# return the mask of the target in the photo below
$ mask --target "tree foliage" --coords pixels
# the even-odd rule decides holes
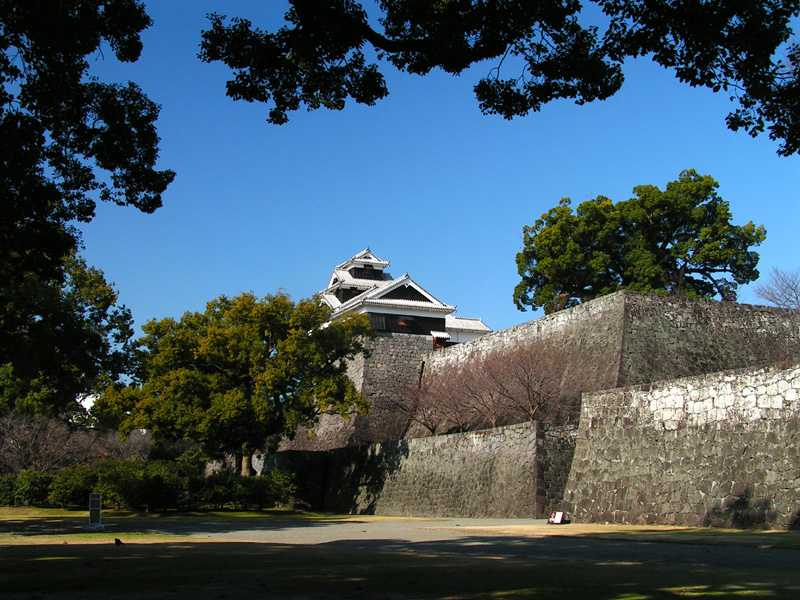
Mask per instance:
[[[152,24],[141,2],[134,0],[27,0],[23,2],[7,0],[0,3],[0,73],[3,79],[0,94],[0,139],[6,140],[4,157],[13,155],[21,170],[5,172],[4,192],[19,200],[16,185],[27,186],[37,201],[33,206],[42,207],[48,199],[56,205],[46,207],[45,214],[59,218],[92,219],[96,197],[151,212],[160,206],[162,193],[175,175],[170,171],[157,171],[154,167],[158,154],[158,137],[154,125],[159,109],[133,82],[125,86],[103,83],[89,75],[89,56],[99,57],[108,47],[120,61],[131,62],[137,60],[142,48],[140,33]],[[27,217],[32,211],[14,203]]]
[[[95,414],[106,423],[117,422],[125,433],[138,428],[150,429],[157,439],[191,439],[199,442],[210,457],[218,457],[226,451],[247,458],[271,436],[294,433],[299,427],[310,424],[321,412],[347,414],[351,409],[366,410],[365,401],[346,374],[346,361],[363,351],[363,337],[371,331],[365,315],[352,316],[328,323],[331,311],[315,300],[291,301],[287,295],[280,293],[260,299],[249,292],[233,298],[223,296],[210,302],[203,313],[185,313],[179,321],[169,318],[147,323],[143,328],[145,335],[138,341],[142,351],[138,377],[140,385],[128,387],[112,386],[95,404]]]
[[[5,289],[0,296],[4,301],[0,315],[0,408],[12,408],[48,415],[57,415],[78,419],[83,411],[77,400],[81,397],[99,392],[131,369],[132,316],[124,306],[117,306],[117,293],[106,281],[101,271],[88,267],[83,259],[73,253],[63,261],[63,281],[56,278],[44,281],[35,277],[27,278],[23,286]]]
[[[270,103],[269,122],[286,123],[289,113],[301,107],[342,109],[348,99],[370,105],[389,94],[378,64],[370,59],[371,50],[399,70],[423,76],[436,67],[454,75],[486,60],[495,65],[474,87],[482,111],[510,118],[539,110],[546,102],[567,97],[579,104],[607,98],[619,90],[623,82],[622,66],[627,58],[645,56],[673,71],[682,82],[728,92],[741,106],[727,118],[730,129],[743,128],[753,135],[768,129],[770,137],[783,141],[779,153],[789,155],[800,150],[800,46],[790,43],[790,21],[800,10],[799,0],[770,0],[765,2],[644,0],[594,0],[586,4],[571,0],[457,1],[378,0],[369,15],[363,2],[352,0],[291,0],[285,26],[272,33],[262,31],[245,19],[211,15],[211,27],[203,33],[200,57],[207,62],[221,61],[235,71],[226,91],[231,98]]]
[[[758,254],[750,248],[759,245],[766,237],[765,229],[750,222],[742,226],[733,225],[729,205],[716,194],[717,183],[712,177],[690,170],[682,172],[678,180],[668,183],[663,191],[652,185],[637,186],[631,199],[615,203],[601,196],[580,204],[574,214],[567,198],[543,215],[534,225],[523,227],[524,246],[516,259],[521,280],[514,290],[514,301],[519,309],[544,307],[546,313],[558,310],[622,289],[706,297],[720,296],[723,300],[735,300],[737,286],[758,279]]]
[[[175,176],[171,171],[155,169],[159,144],[155,124],[159,108],[134,84],[120,85],[103,83],[90,75],[90,60],[101,58],[109,49],[120,61],[136,61],[142,49],[140,33],[152,23],[137,0],[0,0],[0,199],[3,207],[0,222],[0,403],[54,413],[63,411],[78,395],[92,393],[101,374],[113,378],[124,368],[117,344],[124,345],[131,332],[126,311],[113,308],[113,293],[97,270],[89,269],[74,255],[81,242],[73,223],[91,221],[98,199],[135,207],[149,214],[161,205],[161,195]]]

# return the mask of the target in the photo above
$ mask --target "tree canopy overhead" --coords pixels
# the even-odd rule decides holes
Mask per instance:
[[[211,27],[203,32],[200,57],[206,62],[221,61],[235,71],[226,91],[231,98],[270,103],[268,122],[282,124],[299,107],[342,109],[349,98],[369,106],[390,93],[378,63],[369,58],[373,53],[400,70],[423,76],[435,67],[456,75],[478,62],[488,61],[487,74],[473,87],[482,111],[510,118],[525,115],[552,100],[570,98],[580,104],[610,97],[623,85],[622,65],[627,58],[645,56],[673,71],[682,82],[728,92],[741,105],[728,116],[727,127],[755,135],[768,129],[770,137],[781,142],[779,154],[790,155],[800,151],[800,45],[791,42],[790,20],[800,14],[800,0],[770,0],[759,2],[732,0],[592,0],[587,7],[576,0],[377,0],[373,4],[351,0],[291,0],[285,18],[287,25],[274,32],[264,32],[245,19],[210,15]]]
[[[142,352],[137,385],[128,387],[112,386],[97,402],[93,410],[104,424],[120,426],[123,433],[145,427],[159,440],[182,439],[198,441],[209,456],[218,457],[226,451],[246,459],[272,436],[291,435],[300,427],[312,423],[320,413],[347,413],[352,410],[366,411],[367,404],[346,374],[346,361],[363,352],[363,337],[371,332],[366,315],[355,315],[327,323],[331,311],[316,300],[304,300],[295,303],[281,293],[260,299],[248,292],[233,298],[221,297],[209,303],[203,313],[185,313],[179,321],[169,318],[147,323],[139,343]]]
[[[142,49],[140,33],[152,24],[141,2],[134,0],[27,0],[23,1],[0,1],[0,136],[7,141],[7,150],[12,148],[21,154],[27,168],[18,173],[18,181],[5,181],[5,194],[20,192],[13,183],[35,184],[56,196],[59,217],[87,221],[93,217],[96,198],[135,206],[145,212],[152,212],[161,205],[161,195],[174,177],[174,172],[155,170],[159,140],[155,127],[159,107],[147,98],[136,84],[119,85],[103,83],[91,76],[89,60],[110,49],[119,61],[130,62],[137,60]]]
[[[742,226],[733,225],[729,204],[716,194],[718,183],[710,176],[689,170],[682,172],[678,181],[669,182],[663,191],[652,185],[636,186],[633,198],[616,203],[603,196],[581,203],[574,213],[569,199],[564,199],[532,225],[523,228],[524,246],[516,258],[521,281],[514,290],[514,301],[519,309],[544,307],[545,312],[553,312],[622,289],[706,297],[718,296],[725,300],[735,300],[737,286],[758,279],[757,263],[760,256],[750,248],[759,245],[766,237],[765,229],[750,222]]]
[[[0,404],[36,407],[36,411],[60,412],[79,395],[92,392],[101,372],[114,379],[122,366],[120,353],[130,337],[129,314],[115,307],[116,295],[97,270],[90,269],[74,255],[82,243],[73,223],[91,221],[98,200],[133,206],[149,214],[161,205],[161,195],[174,177],[173,171],[156,169],[159,140],[155,126],[159,108],[134,84],[106,84],[91,76],[90,62],[112,52],[120,61],[136,61],[142,49],[140,33],[152,24],[141,2],[133,0],[0,0],[0,249]],[[100,296],[90,298],[78,285],[76,276]]]
[[[126,307],[117,305],[117,293],[106,281],[101,271],[87,266],[84,260],[74,253],[64,260],[65,279],[61,285],[32,278],[18,288],[4,289],[1,296],[4,301],[0,342],[0,411],[9,408],[46,415],[80,419],[83,409],[77,402],[81,397],[102,391],[110,384],[131,371],[131,339],[133,335],[132,318]],[[38,307],[38,314],[32,320],[29,310],[33,306]]]

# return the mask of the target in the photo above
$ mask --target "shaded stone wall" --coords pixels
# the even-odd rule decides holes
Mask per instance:
[[[594,390],[616,387],[622,345],[624,306],[623,296],[618,293],[593,300],[568,310],[558,312],[454,346],[430,354],[426,357],[425,374],[468,361],[475,356],[512,350],[523,344],[539,341],[547,344],[558,352],[563,366],[562,385],[567,392],[571,388]]]
[[[595,391],[720,371],[759,366],[800,357],[800,311],[709,300],[640,293],[626,290],[598,298],[573,308],[542,317],[432,354],[425,358],[427,372],[469,360],[471,356],[513,349],[521,344],[536,340],[554,342],[565,363],[564,385],[581,385],[585,391]]]
[[[579,435],[562,509],[578,521],[682,525],[797,527],[800,508],[800,366],[788,368],[771,367],[716,374],[584,395]]]
[[[419,381],[422,357],[432,349],[431,337],[399,333],[381,333],[364,344],[370,353],[368,357],[358,357],[348,365],[348,375],[355,384],[360,393],[364,394],[370,402],[370,412],[366,415],[351,414],[350,419],[343,419],[338,415],[322,415],[313,430],[298,432],[293,440],[285,440],[279,450],[301,450],[318,451],[403,438],[409,425],[409,419],[398,412],[392,405],[397,402],[404,387],[415,384]]]
[[[559,504],[569,469],[576,436],[574,428],[551,429],[538,423],[525,423],[497,429],[344,448],[323,452],[279,452],[268,464],[298,471],[302,503],[312,508],[335,512],[400,516],[535,517],[547,515]]]
[[[800,357],[800,311],[702,299],[694,299],[623,291],[620,295],[624,303],[624,324],[619,376],[615,387],[620,387],[721,371],[761,366]]]
[[[538,512],[536,516],[546,516],[555,511],[560,510],[566,487],[575,451],[578,429],[576,425],[563,425],[557,426],[546,424],[539,424],[537,443],[537,504]]]

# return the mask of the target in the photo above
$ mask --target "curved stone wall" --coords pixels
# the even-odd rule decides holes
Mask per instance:
[[[800,365],[787,368],[772,367],[721,373],[584,395],[578,439],[562,509],[577,521],[651,524],[752,527],[797,527],[800,519]]]

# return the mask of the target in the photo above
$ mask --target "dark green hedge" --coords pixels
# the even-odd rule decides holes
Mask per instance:
[[[276,470],[257,477],[242,477],[226,470],[204,477],[198,467],[171,461],[106,461],[93,467],[74,465],[55,475],[31,471],[0,477],[0,505],[52,505],[88,509],[89,493],[101,492],[104,505],[120,508],[158,510],[178,509],[185,510],[231,506],[238,508],[266,508],[288,503],[296,491],[293,474]]]

